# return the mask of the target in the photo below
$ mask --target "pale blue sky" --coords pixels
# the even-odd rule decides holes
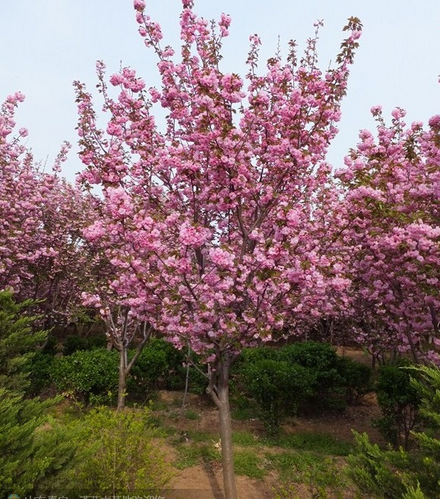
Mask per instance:
[[[336,167],[340,167],[348,148],[356,145],[359,128],[375,128],[369,112],[372,105],[382,104],[387,115],[396,105],[408,110],[407,121],[420,120],[426,122],[429,117],[440,112],[440,87],[437,80],[440,70],[440,2],[432,0],[221,0],[196,0],[196,12],[209,19],[220,17],[221,11],[232,15],[231,35],[225,43],[224,69],[244,74],[249,34],[258,33],[262,39],[262,63],[275,52],[280,35],[282,52],[286,53],[287,41],[294,37],[302,48],[306,39],[313,34],[313,23],[318,19],[324,20],[319,49],[321,66],[325,67],[336,55],[343,36],[341,30],[348,17],[354,15],[360,18],[364,25],[364,32],[349,83],[349,91],[344,103],[339,135],[333,144],[328,159]],[[96,83],[95,61],[100,58],[106,63],[110,74],[117,71],[121,63],[134,68],[151,86],[158,83],[154,56],[146,50],[138,34],[131,0],[0,0],[0,101],[18,89],[27,96],[17,116],[18,125],[29,128],[28,144],[33,148],[36,158],[51,164],[63,140],[68,140],[75,145],[63,172],[71,181],[82,166],[76,156],[76,125],[77,119],[72,82],[77,79],[84,82],[92,91]],[[178,19],[181,4],[179,0],[147,0],[147,9],[162,26],[166,43],[176,46],[179,42]]]

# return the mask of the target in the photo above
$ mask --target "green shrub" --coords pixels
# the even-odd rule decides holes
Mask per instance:
[[[8,292],[0,292],[0,497],[6,497],[12,492],[22,496],[34,493],[45,478],[53,479],[70,461],[75,449],[68,438],[59,427],[49,420],[47,413],[54,400],[48,400],[43,402],[38,399],[25,399],[25,394],[29,389],[29,374],[35,355],[35,350],[44,343],[48,333],[43,331],[35,332],[32,326],[33,318],[27,314],[32,302],[15,303],[12,294]]]
[[[106,338],[104,334],[100,334],[98,335],[93,335],[85,337],[78,335],[74,335],[68,336],[64,342],[63,347],[63,352],[64,356],[72,355],[74,352],[82,350],[91,350],[97,348],[105,348],[107,342]]]
[[[29,375],[32,359],[39,347],[43,345],[47,338],[47,331],[34,331],[33,324],[36,318],[27,314],[33,302],[29,300],[21,303],[15,303],[12,293],[7,291],[0,291],[0,387],[17,392],[23,393],[29,386]]]
[[[164,378],[167,373],[169,368],[167,352],[156,339],[146,345],[133,367],[128,382],[128,391],[130,395],[139,396],[144,397],[159,388],[160,382]]]
[[[415,443],[408,452],[402,449],[395,451],[389,450],[383,451],[376,445],[371,444],[366,435],[356,435],[357,445],[356,453],[348,458],[350,475],[363,493],[369,492],[375,498],[436,499],[440,497],[440,440],[439,436],[440,424],[440,371],[438,367],[430,366],[420,366],[408,368],[397,368],[397,371],[384,370],[383,377],[388,372],[396,373],[396,378],[388,377],[387,381],[391,384],[392,379],[396,382],[403,381],[400,377],[402,373],[413,376],[410,381],[411,386],[422,400],[418,404],[424,431],[414,432]],[[407,403],[403,395],[399,397],[395,396],[392,400]],[[387,393],[394,393],[390,388]],[[406,377],[403,380],[406,384]]]
[[[353,431],[356,442],[356,448],[354,453],[347,458],[349,466],[348,470],[348,475],[359,488],[364,495],[368,494],[377,499],[394,499],[401,498],[405,491],[405,487],[403,483],[404,475],[396,472],[396,464],[400,461],[405,460],[405,454],[392,451],[382,451],[377,444],[372,444],[366,434],[360,434]]]
[[[372,392],[374,388],[372,377],[372,370],[370,367],[346,357],[339,357],[337,367],[345,398],[348,404],[358,403],[366,394]]]
[[[307,401],[308,405],[314,409],[343,409],[346,405],[346,389],[344,379],[339,371],[340,365],[340,359],[335,350],[330,344],[313,342],[300,342],[285,346],[280,351],[280,357],[285,360],[291,363],[296,364],[308,369],[312,377],[312,390]]]
[[[354,403],[372,389],[370,368],[350,359],[339,357],[331,345],[312,342],[304,342],[288,345],[280,348],[262,347],[244,350],[242,356],[234,367],[231,376],[231,397],[234,405],[243,404],[243,396],[254,398],[263,410],[267,424],[275,429],[279,426],[279,420],[286,415],[294,415],[298,412],[313,409],[344,409],[348,403]],[[270,413],[272,421],[267,420]],[[264,371],[265,378],[261,379]]]
[[[55,359],[51,371],[52,379],[58,391],[79,401],[87,403],[101,403],[108,400],[117,393],[118,381],[118,364],[119,360],[118,352],[104,349],[93,349],[95,350],[78,351],[69,356],[58,358]]]
[[[374,423],[384,437],[389,442],[396,447],[402,446],[406,449],[408,445],[411,430],[415,427],[419,419],[418,411],[421,401],[420,393],[414,387],[411,383],[411,374],[409,370],[397,365],[385,365],[380,368],[376,388],[377,399],[382,413],[382,417],[378,418]]]
[[[47,389],[51,385],[52,381],[51,371],[54,360],[54,355],[45,353],[42,351],[36,352],[31,361],[29,379],[30,385],[27,390],[27,393],[32,396],[36,396],[41,394],[43,390]]]
[[[85,495],[103,497],[107,495],[111,496],[140,494],[144,493],[153,494],[159,492],[171,478],[171,470],[165,459],[161,449],[163,442],[150,421],[150,414],[147,409],[139,410],[126,409],[122,411],[117,411],[104,407],[94,409],[71,427],[75,430],[75,445],[82,450],[77,459],[76,465],[60,476],[56,484],[48,484],[46,495],[59,495],[74,496]]]
[[[311,382],[310,371],[300,366],[283,361],[267,359],[261,359],[243,366],[242,372],[247,393],[256,400],[262,412],[262,419],[269,434],[276,435],[279,430],[281,421],[286,415],[295,414],[298,407],[303,400],[311,394]]]
[[[0,497],[5,497],[12,492],[22,496],[38,492],[40,485],[46,480],[53,481],[62,470],[69,465],[76,450],[74,442],[72,442],[71,435],[66,433],[65,429],[47,416],[48,409],[55,401],[47,401],[43,402],[38,399],[27,400],[0,387]]]
[[[178,350],[169,342],[161,338],[153,338],[148,344],[138,360],[141,366],[143,361],[141,357],[144,357],[146,363],[149,363],[151,367],[135,369],[136,365],[133,368],[134,374],[140,381],[145,373],[147,385],[156,376],[154,383],[155,388],[162,388],[170,390],[184,390],[187,371],[188,354],[187,350]],[[202,373],[206,372],[206,366],[201,363],[199,357],[190,350],[189,392],[200,394],[204,393],[208,384],[206,376]],[[161,370],[160,365],[164,357],[166,366],[161,375],[159,374]],[[153,363],[153,357],[157,360]],[[156,364],[157,369],[153,368]]]

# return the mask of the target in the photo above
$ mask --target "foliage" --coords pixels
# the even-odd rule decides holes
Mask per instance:
[[[38,399],[26,400],[22,396],[6,390],[0,387],[0,495],[4,497],[13,492],[23,496],[36,491],[45,479],[53,480],[64,467],[68,466],[77,448],[71,441],[71,435],[55,422],[48,419],[47,412],[53,401],[42,402]]]
[[[348,472],[353,481],[357,484],[363,493],[369,494],[378,499],[380,498],[393,499],[401,497],[405,490],[404,486],[401,479],[395,472],[390,461],[394,461],[393,457],[397,456],[401,457],[403,456],[391,451],[382,451],[377,444],[372,444],[366,434],[360,434],[353,431],[357,446],[355,453],[348,457],[349,468]]]
[[[308,369],[312,377],[312,392],[308,402],[316,407],[341,409],[345,407],[347,403],[372,390],[371,377],[371,370],[367,367],[350,359],[339,357],[334,347],[327,343],[309,342],[297,342],[283,347],[280,351],[281,358],[285,359],[292,363],[296,363],[301,366]]]
[[[418,366],[407,370],[406,374],[412,373],[416,375],[411,379],[411,386],[421,398],[420,411],[423,421],[423,431],[413,432],[417,445],[412,446],[407,452],[402,449],[398,451],[381,451],[378,446],[370,443],[366,435],[355,435],[358,447],[355,454],[349,457],[350,474],[362,491],[371,493],[374,497],[383,498],[411,497],[433,499],[438,498],[440,494],[440,442],[439,438],[440,420],[440,370],[435,366]]]
[[[234,402],[244,407],[243,394],[254,399],[262,411],[262,417],[269,432],[275,435],[279,430],[279,426],[283,417],[296,415],[299,410],[344,408],[347,403],[353,403],[372,389],[371,376],[371,369],[350,359],[339,357],[333,347],[327,343],[299,342],[278,348],[264,347],[245,349],[232,374],[232,390],[235,395]]]
[[[118,356],[117,352],[104,349],[96,349],[92,350],[78,351],[69,356],[56,358],[53,364],[51,373],[53,381],[58,391],[65,395],[81,402],[90,403],[100,403],[111,400],[117,392],[118,380]]]
[[[349,404],[355,404],[361,400],[366,394],[372,392],[374,388],[372,375],[373,373],[371,368],[359,362],[354,361],[347,357],[340,357],[338,360],[338,371],[340,378],[342,381],[342,390],[344,394],[344,397]]]
[[[71,335],[66,338],[63,344],[63,355],[66,356],[70,355],[79,350],[91,350],[97,348],[104,348],[106,345],[106,340],[103,334],[90,335],[86,337],[78,335]]]
[[[56,423],[49,420],[47,413],[54,401],[50,400],[43,402],[38,399],[26,400],[23,395],[29,390],[29,375],[35,350],[46,338],[47,333],[43,331],[38,332],[32,327],[33,317],[28,315],[29,301],[16,304],[10,292],[0,292],[0,496],[4,497],[13,492],[23,496],[35,491],[41,481],[48,477],[54,478],[60,470],[68,464],[75,451],[74,445],[70,445],[70,439]]]
[[[258,403],[262,411],[262,419],[269,434],[276,435],[279,431],[282,418],[288,414],[295,414],[299,405],[306,397],[311,395],[311,387],[310,372],[301,366],[283,361],[266,359],[247,364],[243,368],[244,381],[247,391]]]
[[[168,374],[169,370],[168,358],[167,353],[163,347],[164,346],[160,340],[152,339],[143,350],[133,367],[131,371],[131,375],[128,384],[128,389],[134,396],[139,395],[144,397],[159,387],[160,380]]]
[[[52,384],[52,372],[54,360],[55,360],[53,355],[49,353],[45,353],[44,351],[37,351],[33,356],[30,367],[29,381],[30,385],[28,388],[27,393],[32,396],[38,396]]]
[[[171,471],[165,460],[161,447],[161,439],[151,424],[149,410],[143,409],[116,411],[103,407],[95,409],[74,424],[75,435],[74,442],[82,450],[75,467],[66,471],[58,480],[56,487],[73,495],[86,492],[90,495],[111,495],[134,494],[140,491],[157,492],[165,486],[171,476]],[[53,494],[54,490],[49,484],[48,486]]]
[[[408,446],[410,433],[419,420],[419,408],[421,400],[421,395],[411,382],[411,371],[403,368],[404,364],[399,365],[385,365],[380,368],[376,389],[377,399],[383,415],[375,421],[375,424],[386,440],[396,447],[402,446],[406,449]]]
[[[23,392],[29,384],[28,380],[32,357],[33,357],[37,348],[43,344],[47,336],[47,332],[43,331],[34,331],[33,324],[37,317],[29,315],[29,310],[33,302],[29,301],[15,303],[12,292],[6,291],[0,291],[0,386],[14,391]]]
[[[179,350],[168,341],[162,338],[152,338],[139,357],[132,370],[132,380],[129,384],[130,392],[133,388],[138,395],[143,394],[154,389],[164,388],[170,390],[183,390],[185,387],[185,381],[187,369],[187,364],[189,361],[189,391],[200,395],[206,391],[207,381],[207,377],[203,374],[206,370],[206,367],[200,363],[200,359],[191,350],[189,353],[185,350]]]

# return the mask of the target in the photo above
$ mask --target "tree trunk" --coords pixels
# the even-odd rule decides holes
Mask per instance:
[[[220,403],[218,406],[219,412],[220,429],[222,456],[223,476],[225,492],[225,499],[237,499],[237,494],[235,480],[232,440],[232,428],[229,401],[229,386],[218,386],[218,396]]]
[[[226,354],[221,356],[221,360],[217,363],[215,373],[212,373],[217,383],[213,384],[213,378],[211,377],[208,390],[219,411],[219,416],[222,458],[223,478],[225,493],[225,499],[238,499],[235,480],[233,452],[232,439],[232,427],[229,400],[229,378],[231,365],[235,359]]]
[[[127,370],[127,348],[121,345],[121,347],[119,350],[119,370],[118,391],[117,411],[124,409],[125,405],[126,390]]]

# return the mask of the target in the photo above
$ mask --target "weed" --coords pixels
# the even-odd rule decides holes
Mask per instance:
[[[295,484],[304,484],[308,489],[311,498],[318,499],[326,499],[329,497],[328,492],[332,491],[332,497],[343,497],[343,492],[347,485],[345,476],[334,459],[322,457],[312,453],[306,452],[297,453],[295,452],[287,452],[283,454],[266,454],[267,459],[278,472],[282,481],[277,490],[276,499],[292,499],[298,496],[293,495],[296,489]]]
[[[174,466],[178,469],[183,469],[194,466],[204,461],[216,461],[220,459],[220,455],[218,451],[212,443],[200,445],[193,445],[195,444],[188,445],[179,443],[175,446],[179,455],[177,461],[174,462]]]
[[[255,452],[246,450],[247,451],[236,451],[234,457],[234,467],[236,475],[244,475],[253,478],[261,479],[265,476],[266,472],[262,465],[262,461]]]
[[[234,445],[245,446],[253,446],[258,444],[257,438],[252,434],[250,432],[242,431],[235,431],[237,432],[233,432],[232,439]]]
[[[200,414],[196,411],[193,409],[188,409],[184,412],[184,416],[186,419],[193,420],[200,420],[201,418]]]
[[[264,443],[269,446],[278,446],[287,449],[295,449],[309,451],[325,455],[346,456],[352,452],[353,447],[350,443],[338,440],[330,434],[310,432],[300,432],[292,434],[283,434],[279,437],[275,439],[268,439],[264,440]]]

